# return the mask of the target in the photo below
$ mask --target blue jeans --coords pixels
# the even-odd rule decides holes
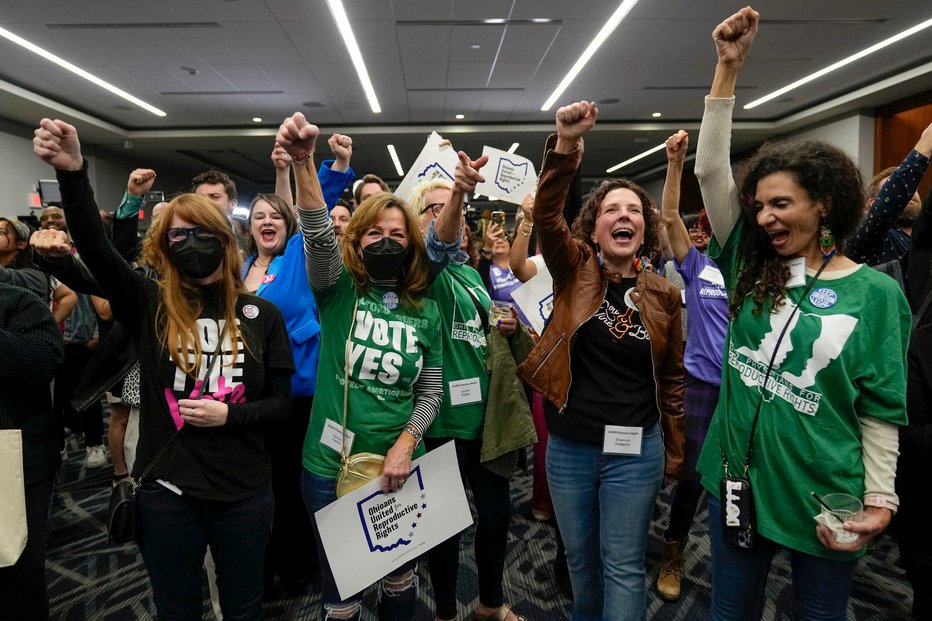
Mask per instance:
[[[643,621],[646,612],[645,555],[647,536],[653,509],[663,478],[664,456],[661,435],[658,425],[644,431],[641,456],[604,455],[601,447],[550,435],[547,457],[547,472],[556,517],[565,546],[574,597],[572,621],[607,620]]]
[[[778,546],[774,542],[757,535],[755,548],[747,550],[731,546],[724,541],[720,501],[709,494],[709,528],[711,547],[712,598],[710,617],[713,621],[761,619],[767,579],[773,555]],[[787,548],[791,558],[793,598],[793,618],[799,621],[845,621],[852,580],[858,560],[839,561],[822,558]]]
[[[136,493],[138,513],[137,533],[140,550],[152,584],[154,600],[160,620],[177,620],[201,619],[203,606],[202,587],[203,563],[208,544],[215,562],[221,607],[225,621],[262,619],[262,571],[264,555],[272,520],[274,503],[270,485],[254,496],[233,502],[211,501],[178,495],[157,483],[144,483]]]
[[[322,619],[330,619],[330,611],[335,608],[346,610],[355,608],[356,612],[348,619],[359,619],[363,592],[356,593],[344,600],[340,598],[331,567],[328,561],[316,523],[315,513],[336,500],[336,479],[321,477],[302,467],[302,495],[312,523],[316,542],[322,581],[321,592]],[[379,618],[383,621],[409,621],[414,618],[417,598],[417,580],[413,573],[416,567],[416,561],[412,560],[400,566],[380,581],[379,606]],[[388,584],[406,580],[410,573],[410,588],[392,589]]]

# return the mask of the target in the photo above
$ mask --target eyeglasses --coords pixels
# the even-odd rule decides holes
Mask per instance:
[[[440,216],[445,203],[431,203],[426,206],[422,209],[420,213],[421,215],[425,214],[429,209],[435,218]],[[464,216],[469,208],[469,204],[464,202],[462,209],[462,213]]]
[[[431,211],[434,217],[439,217],[442,210],[446,203],[431,203],[426,206],[421,210],[420,214],[423,215],[429,210]]]
[[[167,230],[164,235],[167,241],[172,244],[184,241],[192,234],[198,239],[203,240],[215,239],[217,237],[215,233],[199,225],[194,227],[174,227]]]

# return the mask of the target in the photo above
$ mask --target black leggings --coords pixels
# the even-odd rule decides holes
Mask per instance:
[[[509,480],[492,472],[480,464],[481,439],[471,440],[454,439],[460,471],[464,481],[469,483],[472,490],[477,516],[475,543],[475,557],[478,575],[479,601],[485,606],[496,609],[504,603],[503,576],[509,527],[512,515]],[[457,600],[456,595],[459,564],[459,552],[460,532],[428,552],[429,572],[436,603],[436,615],[443,619],[457,618]],[[425,445],[429,451],[448,442],[452,438],[425,438]]]

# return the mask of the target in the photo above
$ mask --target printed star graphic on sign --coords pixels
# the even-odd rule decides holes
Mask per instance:
[[[422,503],[421,508],[422,509],[426,509],[427,506],[426,503]]]
[[[413,529],[417,527],[417,523],[415,522],[413,522],[411,526],[412,530]]]
[[[418,519],[422,517],[422,513],[418,512],[416,515],[416,516]]]

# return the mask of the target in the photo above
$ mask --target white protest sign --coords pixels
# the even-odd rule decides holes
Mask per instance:
[[[552,311],[553,303],[553,287],[552,276],[543,261],[535,261],[538,270],[536,275],[511,293],[512,298],[538,334],[543,334],[545,323]]]
[[[450,146],[438,146],[443,139],[437,132],[432,132],[428,138],[419,156],[395,191],[395,195],[404,200],[409,200],[412,190],[421,183],[439,178],[453,184],[455,168],[458,162],[457,152]]]
[[[406,562],[414,559],[473,523],[459,471],[454,445],[452,441],[414,461],[412,472],[400,491],[387,494],[382,493],[378,479],[350,493],[317,512],[315,517],[323,544],[341,598],[346,598],[364,589]]]
[[[537,183],[537,177],[534,167],[531,161],[521,156],[487,146],[483,146],[483,155],[489,155],[489,162],[479,170],[486,180],[476,185],[475,194],[484,195],[519,205],[526,195],[535,191]]]

